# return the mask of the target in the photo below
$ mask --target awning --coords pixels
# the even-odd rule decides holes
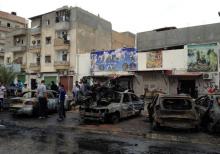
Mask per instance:
[[[197,77],[202,75],[202,73],[198,72],[182,72],[184,71],[180,72],[182,71],[177,71],[167,70],[166,72],[165,70],[165,75],[170,76],[175,76],[179,77],[177,76],[186,77]]]

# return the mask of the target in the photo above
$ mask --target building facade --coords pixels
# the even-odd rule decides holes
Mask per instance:
[[[8,34],[8,50],[7,55],[5,58],[5,64],[13,62],[21,65],[21,72],[19,75],[18,79],[22,79],[23,82],[28,81],[31,87],[36,87],[33,85],[43,79],[49,87],[52,80],[57,83],[61,82],[69,92],[71,91],[73,82],[85,76],[91,75],[90,68],[90,52],[97,50],[108,50],[112,49],[112,46],[123,47],[120,45],[134,46],[134,35],[127,32],[125,33],[118,33],[118,35],[113,35],[112,26],[110,22],[103,19],[99,16],[97,16],[77,7],[70,7],[64,6],[53,11],[40,15],[29,18],[31,21],[31,28],[28,29],[24,28],[17,29]],[[120,41],[113,41],[116,43],[113,43],[112,39],[117,40],[127,40],[126,44],[117,43]],[[131,41],[130,36],[133,40]]]
[[[198,95],[208,92],[208,89],[212,87],[219,89],[219,50],[220,32],[218,28],[220,23],[215,24],[205,25],[178,29],[174,28],[167,28],[146,32],[138,33],[137,36],[138,60],[138,71],[136,71],[137,80],[135,81],[134,86],[136,93],[143,94],[145,89],[149,91],[162,91],[170,94],[187,93],[194,97],[198,90]]]
[[[6,12],[0,11],[0,64],[2,64],[4,63],[4,59],[5,55],[4,54],[8,47],[7,46],[10,40],[7,40],[7,35],[11,32],[16,29],[25,28],[27,28],[28,24],[27,20],[24,18],[20,17],[16,15],[16,12],[12,12],[11,14]],[[8,61],[12,62],[11,61],[10,57],[8,57]]]

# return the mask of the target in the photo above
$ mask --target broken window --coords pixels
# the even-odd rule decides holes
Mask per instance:
[[[125,93],[123,99],[123,103],[129,102],[129,95]]]
[[[11,26],[11,24],[9,23],[7,23],[7,27],[10,28]]]
[[[52,56],[49,55],[45,56],[45,63],[51,63],[51,57]]]
[[[192,109],[192,104],[190,100],[184,99],[178,99],[166,98],[168,99],[163,99],[163,102],[162,100],[164,108],[170,110],[188,110]]]
[[[70,11],[68,10],[59,10],[61,11],[57,11],[56,14],[55,22],[57,23],[67,21],[71,20],[70,19]]]
[[[46,44],[51,44],[51,37],[46,37]]]
[[[68,44],[70,39],[69,38],[68,32],[66,31],[58,31],[56,32],[57,38],[59,38],[64,40],[64,43]]]
[[[136,95],[132,94],[131,93],[131,97],[132,101],[139,101],[139,99]]]

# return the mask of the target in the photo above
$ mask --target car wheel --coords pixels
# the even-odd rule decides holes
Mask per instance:
[[[112,114],[110,118],[111,123],[115,124],[119,122],[120,116],[119,115],[115,113],[116,114]]]

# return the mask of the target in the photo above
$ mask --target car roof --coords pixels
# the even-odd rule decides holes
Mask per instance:
[[[188,99],[192,99],[192,97],[187,95],[158,95],[162,98],[179,98],[177,99],[183,98]]]

